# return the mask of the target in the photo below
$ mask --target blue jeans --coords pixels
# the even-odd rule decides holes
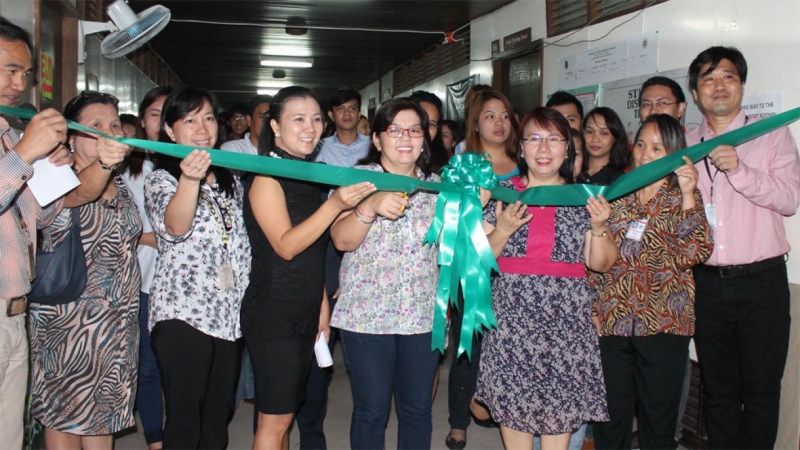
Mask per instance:
[[[568,446],[568,450],[580,450],[582,447],[587,427],[587,423],[584,423],[571,435]],[[534,450],[540,450],[540,439],[538,435],[534,439]]]
[[[140,329],[138,384],[136,402],[144,432],[144,436],[147,444],[161,442],[163,438],[163,407],[160,376],[154,352],[152,347],[148,326],[149,294],[140,291],[139,325]]]
[[[374,335],[341,330],[341,339],[351,381],[354,408],[351,420],[350,443],[352,449],[380,449],[384,447],[385,430],[390,410],[392,392],[394,391],[398,423],[398,449],[429,449],[431,445],[432,426],[431,399],[433,384],[440,354],[431,350],[431,333],[412,335]]]

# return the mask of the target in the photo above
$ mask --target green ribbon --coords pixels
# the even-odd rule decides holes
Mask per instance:
[[[478,186],[489,188],[493,183],[487,173],[486,163],[473,156],[460,155],[443,174],[444,183],[436,183],[398,175],[275,158],[270,158],[203,148],[210,153],[213,164],[231,169],[339,186],[349,185],[364,181],[372,182],[380,190],[411,193],[417,190],[440,192],[436,216],[425,240],[430,245],[438,235],[441,240],[438,262],[442,265],[437,295],[433,349],[443,349],[447,302],[453,303],[461,288],[465,297],[459,353],[471,349],[471,334],[496,325],[491,306],[490,278],[493,271],[499,272],[481,227],[481,207],[477,196]],[[622,176],[612,186],[572,185],[548,186],[530,188],[522,192],[502,187],[492,190],[492,198],[509,203],[520,201],[527,205],[550,206],[584,206],[589,197],[603,194],[608,201],[618,198],[661,179],[684,164],[683,155],[696,162],[705,157],[720,144],[736,146],[800,119],[800,107],[726,133],[630,171]],[[128,138],[117,138],[68,120],[70,129],[107,137],[129,145],[182,159],[196,147]],[[30,119],[35,112],[0,105],[0,113]]]
[[[454,156],[442,170],[441,176],[443,183],[461,187],[460,192],[443,191],[438,196],[436,214],[423,243],[429,245],[439,245],[438,261],[440,271],[432,333],[432,350],[444,351],[448,304],[458,309],[459,292],[463,292],[464,304],[462,325],[459,342],[458,356],[465,352],[470,357],[474,333],[496,326],[491,301],[491,275],[500,272],[482,226],[482,207],[479,196],[480,187],[491,191],[498,187],[498,180],[489,161],[478,154],[469,153]]]

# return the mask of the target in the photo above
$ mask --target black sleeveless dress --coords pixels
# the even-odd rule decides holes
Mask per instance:
[[[241,327],[254,367],[257,407],[259,412],[267,414],[287,414],[295,412],[304,399],[305,384],[313,359],[314,340],[317,333],[325,280],[325,257],[329,236],[327,231],[308,248],[288,262],[280,257],[271,246],[255,218],[248,195],[244,197],[244,219],[251,243],[253,256],[250,281],[243,300],[241,312]],[[292,226],[296,226],[312,215],[321,205],[320,184],[274,177],[283,190]],[[275,147],[270,154],[285,159],[300,160]],[[251,182],[246,187],[249,193]]]

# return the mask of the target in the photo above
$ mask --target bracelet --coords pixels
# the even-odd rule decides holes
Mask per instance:
[[[603,231],[600,235],[594,234],[594,233],[590,231],[590,233],[593,237],[602,238],[606,236],[607,236],[608,232],[607,230],[605,231]]]
[[[119,163],[113,165],[109,165],[111,166],[104,164],[98,157],[97,161],[98,165],[103,169],[109,171],[114,170],[118,165],[119,167]]]
[[[356,211],[361,213],[364,217],[375,220],[374,219],[378,216],[374,215],[368,214],[365,209],[364,210],[361,204],[360,204],[358,205],[357,206]]]
[[[371,221],[367,221],[363,220],[360,216],[359,210],[357,209],[354,213],[354,215],[358,221],[362,223],[367,225],[371,225],[375,220],[374,216]]]

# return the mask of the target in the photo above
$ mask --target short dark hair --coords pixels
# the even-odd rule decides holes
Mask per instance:
[[[252,97],[249,102],[248,107],[248,114],[252,117],[255,110],[258,106],[265,103],[269,104],[273,101],[273,96],[267,95],[260,95],[260,94]]]
[[[561,135],[567,142],[567,150],[566,157],[558,171],[560,176],[569,184],[573,184],[574,180],[573,167],[576,156],[574,143],[572,140],[572,132],[569,123],[561,113],[549,107],[537,107],[522,119],[519,126],[519,135],[522,140],[525,127],[530,123],[534,124],[546,129],[551,132]],[[523,154],[523,146],[521,143],[517,149],[517,165],[519,170],[520,176],[527,176],[529,168]]]
[[[173,90],[165,99],[162,111],[159,135],[159,142],[173,143],[166,132],[165,127],[173,125],[188,114],[202,108],[206,101],[211,105],[212,111],[216,112],[217,102],[213,93],[204,89],[187,86]],[[209,169],[215,176],[220,189],[231,199],[234,195],[234,182],[233,175],[228,169],[218,166],[212,165]],[[181,176],[180,159],[161,155],[154,163],[155,169],[165,169],[177,180]],[[215,140],[214,148],[219,148],[220,142]],[[216,140],[217,136],[212,137]]]
[[[294,99],[311,98],[318,104],[320,104],[315,94],[308,88],[301,86],[289,86],[279,90],[273,98],[270,104],[270,120],[263,120],[261,131],[259,136],[258,153],[263,156],[268,155],[275,145],[275,136],[270,124],[271,120],[275,120],[279,124],[284,113],[286,106],[289,101]],[[313,153],[304,158],[309,161],[313,161],[321,148],[318,144]]]
[[[118,112],[118,99],[110,94],[102,93],[94,91],[85,90],[68,102],[65,107],[63,113],[64,118],[79,123],[81,114],[85,108],[93,104],[101,104],[113,106]],[[69,130],[68,134],[80,133],[79,131]]]
[[[357,102],[360,110],[362,99],[360,93],[352,88],[348,87],[342,87],[331,95],[329,99],[328,111],[332,112],[334,108],[355,99]]]
[[[136,116],[132,114],[120,114],[119,118],[120,118],[121,123],[126,124],[132,125],[137,131],[137,138],[139,134],[139,128],[137,124],[138,120]]]
[[[248,105],[247,105],[243,103],[236,103],[230,107],[228,111],[228,119],[229,119],[235,114],[241,114],[245,115],[249,114],[248,111]]]
[[[0,16],[0,38],[10,42],[23,41],[26,45],[32,55],[34,53],[33,44],[31,36],[26,30],[14,24],[4,17]]]
[[[747,63],[742,53],[734,47],[713,46],[707,49],[697,55],[690,65],[688,72],[690,89],[696,90],[699,77],[715,70],[722,59],[727,59],[734,65],[741,80],[742,84],[746,84],[747,74]],[[707,71],[701,74],[700,72],[705,65],[711,63]]]
[[[558,106],[568,104],[574,104],[582,121],[584,117],[584,111],[582,103],[577,99],[574,95],[562,90],[559,90],[552,94],[552,95],[545,105],[546,107],[551,108],[554,106]]]
[[[634,139],[634,149],[645,126],[651,124],[655,125],[664,147],[667,155],[683,150],[687,145],[683,129],[679,121],[673,117],[667,114],[653,114],[643,121]],[[673,172],[668,175],[668,180],[669,190],[678,187],[678,182],[677,177]],[[633,158],[631,158],[631,166],[633,163]]]
[[[442,117],[442,112],[443,104],[440,98],[435,94],[425,91],[419,90],[413,92],[408,98],[419,103],[420,102],[424,102],[429,103],[435,106],[439,112],[441,119]]]
[[[604,118],[605,124],[615,140],[610,151],[608,167],[612,170],[619,171],[625,170],[628,166],[630,155],[629,143],[626,130],[621,120],[617,114],[613,109],[606,107],[596,107],[587,114],[582,123],[583,128],[585,131],[589,120],[596,115]],[[589,162],[589,156],[583,159],[581,175],[578,178],[582,180],[588,178]]]
[[[418,103],[407,98],[395,98],[384,103],[376,113],[373,119],[372,128],[372,137],[376,137],[386,130],[392,123],[395,118],[401,111],[410,110],[415,112],[420,118],[420,124],[424,132],[423,150],[416,162],[416,166],[419,168],[427,175],[431,173],[431,169],[429,163],[431,155],[428,143],[430,142],[428,129],[429,125],[428,116]],[[368,154],[357,163],[361,164],[380,164],[381,155],[372,138]]]
[[[661,76],[654,76],[645,81],[641,87],[640,98],[646,89],[652,86],[664,86],[669,88],[676,99],[678,103],[685,103],[686,101],[684,93],[679,84],[675,81],[673,79]]]

